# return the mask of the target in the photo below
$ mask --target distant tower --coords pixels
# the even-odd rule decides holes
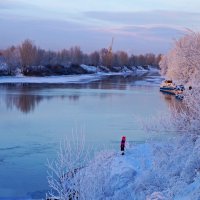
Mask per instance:
[[[112,40],[110,46],[108,48],[108,54],[112,54],[112,50],[114,39],[114,37],[112,37]]]
[[[112,40],[110,45],[107,50],[107,62],[106,62],[108,67],[111,67],[112,65],[113,59],[112,46],[113,48],[114,37],[112,37]]]

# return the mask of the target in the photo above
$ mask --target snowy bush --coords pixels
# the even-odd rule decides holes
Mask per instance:
[[[51,189],[48,194],[48,198],[57,198],[61,200],[67,200],[69,199],[74,200],[80,199],[85,200],[102,199],[106,196],[112,195],[112,191],[108,189],[109,184],[108,181],[109,181],[108,177],[110,176],[112,159],[115,153],[112,151],[103,151],[97,154],[93,160],[89,162],[91,155],[92,149],[86,149],[84,136],[79,137],[77,136],[70,140],[65,140],[61,145],[56,160],[52,162],[48,162],[48,182]]]
[[[88,152],[85,146],[85,140],[83,135],[79,136],[74,136],[74,133],[71,140],[70,140],[66,138],[60,146],[59,152],[58,152],[56,160],[52,162],[48,161],[48,175],[47,179],[48,179],[49,186],[51,189],[48,194],[47,196],[53,198],[58,198],[61,200],[68,200],[69,198],[73,199],[77,199],[79,188],[80,176],[82,175],[80,172],[82,168],[84,168],[89,159]]]
[[[109,151],[105,151],[100,153],[90,162],[86,168],[81,171],[82,175],[84,174],[81,179],[80,184],[80,194],[79,198],[82,199],[86,199],[90,200],[97,199],[102,199],[106,196],[111,196],[113,191],[109,189],[108,177],[110,176],[112,159],[113,159],[114,155],[114,153]]]

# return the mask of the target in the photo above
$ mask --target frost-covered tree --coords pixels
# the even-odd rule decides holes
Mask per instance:
[[[160,65],[161,69],[166,76],[171,79],[175,80],[183,84],[194,85],[198,84],[199,83],[200,71],[200,33],[196,32],[189,32],[183,37],[176,41],[175,42],[174,46],[170,52],[161,59]]]
[[[168,125],[174,126],[180,131],[191,133],[200,134],[200,88],[199,90],[200,82],[199,84],[200,76],[200,33],[190,32],[184,36],[174,43],[174,47],[171,49],[167,55],[163,56],[160,62],[161,72],[168,78],[172,79],[177,82],[185,85],[186,89],[184,92],[184,100],[182,103],[182,110],[172,109],[172,115]],[[188,86],[192,85],[193,90],[188,90]]]

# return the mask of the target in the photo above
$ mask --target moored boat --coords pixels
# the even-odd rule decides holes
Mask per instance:
[[[183,85],[178,85],[174,84],[172,80],[165,80],[160,86],[160,91],[168,94],[176,95],[180,95],[180,94],[182,95],[184,89],[185,89]]]
[[[166,93],[170,94],[175,95],[176,87],[176,85],[171,81],[173,80],[165,80],[160,86],[160,91]]]

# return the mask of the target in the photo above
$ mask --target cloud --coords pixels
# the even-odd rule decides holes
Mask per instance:
[[[171,11],[157,10],[153,10],[155,11],[150,11],[130,12],[94,12],[92,11],[83,13],[87,16],[87,17],[94,20],[95,19],[101,21],[105,23],[106,22],[112,24],[137,25],[143,25],[160,24],[170,26],[175,26],[190,27],[194,28],[194,27],[198,28],[200,23],[200,12],[196,13],[191,12]]]
[[[31,20],[5,19],[1,19],[1,25],[5,28],[1,30],[1,35],[3,39],[1,45],[4,49],[5,48],[10,45],[16,45],[21,43],[24,39],[28,38],[35,41],[36,45],[40,46],[41,48],[58,50],[64,48],[70,48],[71,46],[78,45],[82,48],[84,52],[89,52],[103,48],[105,48],[109,46],[112,37],[114,34],[115,39],[113,47],[114,51],[120,50],[124,50],[130,53],[142,53],[146,52],[161,53],[165,52],[169,48],[169,44],[172,39],[171,35],[166,38],[163,36],[163,32],[167,32],[173,35],[176,30],[168,28],[162,31],[163,27],[159,27],[131,26],[125,26],[114,28],[104,29],[100,28],[97,29],[77,23],[70,22],[66,21],[54,20]]]
[[[20,19],[22,20],[10,18],[8,19],[0,18],[1,22],[1,26],[4,27],[1,31],[1,38],[3,38],[1,44],[1,48],[5,48],[11,45],[17,45],[21,43],[24,39],[28,38],[35,41],[36,45],[40,46],[41,48],[57,50],[64,48],[70,48],[71,46],[78,45],[82,47],[86,52],[94,50],[100,48],[104,47],[101,39],[104,38],[104,34],[96,32],[89,27],[81,24],[68,21],[54,20],[26,20]],[[93,41],[95,42],[88,42]]]
[[[63,3],[59,5],[53,1],[48,0],[52,4],[44,6],[47,0],[42,1],[40,5],[38,0],[33,1],[19,0],[9,0],[4,3],[6,1],[0,1],[1,36],[3,39],[1,48],[14,44],[18,44],[22,41],[27,38],[34,40],[37,44],[43,48],[57,49],[66,48],[75,45],[80,45],[84,51],[89,52],[108,46],[113,35],[115,38],[114,50],[128,50],[132,52],[132,46],[134,46],[134,52],[141,52],[139,51],[161,53],[165,52],[170,45],[173,39],[182,36],[186,27],[193,29],[199,28],[200,20],[200,13],[161,10],[147,11],[127,12],[123,11],[119,12],[107,11],[87,11],[75,13],[77,11],[64,9],[67,8],[67,4],[62,0],[58,1]],[[63,9],[56,9],[61,7],[63,4]],[[69,7],[75,4],[70,3]]]
[[[141,26],[123,26],[121,27],[104,30],[117,35],[119,34],[120,35],[136,37],[139,39],[153,40],[157,41],[158,40],[170,40],[173,38],[182,36],[185,32],[185,29],[179,29],[175,27],[169,27],[161,25],[155,25],[147,26],[143,25]]]

